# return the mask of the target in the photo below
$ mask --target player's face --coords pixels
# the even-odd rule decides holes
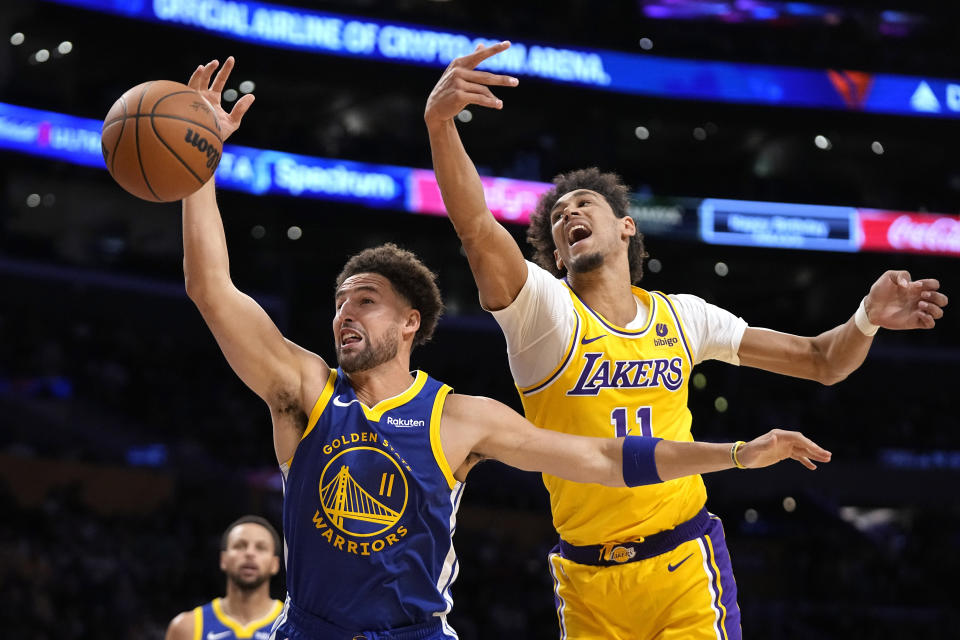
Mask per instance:
[[[361,273],[348,277],[337,291],[335,299],[337,311],[333,323],[335,346],[338,362],[345,372],[352,373],[371,369],[396,357],[403,337],[405,322],[412,310],[395,290],[387,278],[377,273]]]
[[[611,254],[622,250],[625,254],[628,246],[626,241],[635,231],[630,217],[618,218],[604,197],[594,191],[586,189],[578,189],[565,194],[558,199],[550,213],[550,218],[555,249],[555,257],[560,267],[566,267],[571,273],[584,273],[600,267]]]
[[[275,552],[273,537],[267,529],[257,523],[244,523],[233,528],[228,536],[226,549],[221,552],[220,564],[229,581],[243,590],[255,590],[279,571],[279,560]]]

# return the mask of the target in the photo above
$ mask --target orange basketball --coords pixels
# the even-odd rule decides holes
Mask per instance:
[[[179,200],[195,192],[212,177],[221,157],[222,147],[219,125],[211,108],[198,92],[179,82],[159,80],[142,83],[125,92],[109,110],[102,127],[102,151],[107,168],[118,184],[131,194],[148,201],[167,202]]]

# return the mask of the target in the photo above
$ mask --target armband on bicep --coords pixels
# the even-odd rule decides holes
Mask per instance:
[[[657,438],[641,436],[625,436],[623,444],[623,476],[626,486],[633,487],[654,484],[662,482],[658,473],[655,455],[655,450],[661,439]]]

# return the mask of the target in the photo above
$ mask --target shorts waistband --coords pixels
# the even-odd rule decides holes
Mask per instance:
[[[704,506],[693,518],[671,529],[660,532],[636,541],[614,544],[579,546],[570,544],[561,538],[558,545],[561,556],[565,558],[581,564],[600,566],[612,566],[651,558],[667,552],[686,542],[702,535],[709,525],[710,515]]]
[[[428,638],[442,630],[442,624],[439,620],[408,626],[376,631],[370,630],[366,631],[352,630],[338,626],[308,612],[290,602],[287,606],[289,622],[298,630],[312,637],[334,640],[421,640]]]

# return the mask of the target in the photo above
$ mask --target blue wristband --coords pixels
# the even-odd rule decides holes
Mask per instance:
[[[655,456],[655,449],[661,438],[638,436],[626,436],[623,443],[623,476],[626,486],[633,487],[654,484],[662,482],[658,474]]]

